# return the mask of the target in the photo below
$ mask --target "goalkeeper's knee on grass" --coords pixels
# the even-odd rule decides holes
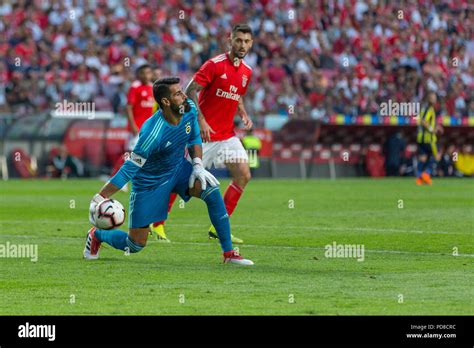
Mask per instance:
[[[145,246],[146,245],[142,245],[138,244],[128,237],[127,237],[126,241],[129,253],[136,253],[141,251]]]
[[[129,251],[131,253],[136,253],[142,250],[146,245],[141,245],[131,239],[127,233],[123,231],[119,230],[101,230],[97,229],[95,233],[96,237],[99,241],[104,242],[117,249],[125,251]]]

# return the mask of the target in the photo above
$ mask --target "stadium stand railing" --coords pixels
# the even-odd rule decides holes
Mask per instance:
[[[403,155],[406,160],[412,160],[416,153],[416,125],[412,120],[377,117],[340,117],[334,116],[322,122],[310,119],[295,119],[287,121],[279,130],[272,131],[258,127],[253,133],[262,140],[262,148],[259,153],[260,165],[254,172],[254,177],[284,177],[307,178],[311,177],[332,178],[369,175],[374,176],[383,176],[384,142],[392,133],[401,132],[407,144]],[[119,156],[124,155],[124,144],[128,136],[125,116],[119,116],[92,120],[70,117],[64,118],[52,117],[50,113],[46,112],[17,118],[11,115],[5,115],[1,118],[0,167],[3,178],[19,176],[27,177],[48,175],[46,168],[51,161],[51,153],[64,144],[72,155],[82,160],[85,165],[87,175],[94,176],[110,173],[110,169]],[[474,118],[459,119],[442,116],[437,121],[445,126],[445,132],[440,138],[439,142],[441,149],[453,144],[456,150],[468,149],[471,154],[474,141]],[[14,154],[21,151],[26,162],[19,170],[18,163],[13,162]],[[243,137],[246,131],[236,128],[238,137]]]

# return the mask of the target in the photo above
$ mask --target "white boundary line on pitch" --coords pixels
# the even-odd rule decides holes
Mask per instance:
[[[454,256],[448,253],[443,254],[440,252],[416,252],[392,250],[383,250],[365,249],[365,252],[373,253],[402,254],[416,255],[433,256],[438,256],[443,257],[447,256],[452,257],[474,257],[474,254],[459,254],[458,256]],[[238,247],[244,248],[248,247],[253,248],[280,249],[285,249],[296,250],[300,249],[315,250],[325,250],[325,247],[305,246],[292,246],[284,245],[280,246],[276,245],[262,245],[248,244],[238,245]],[[46,238],[41,236],[26,236],[22,235],[2,234],[0,236],[4,237],[17,238],[34,238],[62,240],[68,240],[85,239],[85,237],[59,237],[55,236],[50,238]],[[208,246],[213,244],[209,242],[172,242],[171,240],[170,244],[185,245],[191,245]],[[150,241],[147,243],[160,244],[166,245],[169,243],[161,243],[157,241]]]
[[[264,226],[250,225],[232,224],[231,227],[252,228],[280,229],[284,228],[293,229],[311,230],[342,231],[361,231],[372,232],[381,231],[392,232],[407,233],[426,234],[424,233],[433,234],[443,234],[450,235],[454,234],[458,235],[470,235],[471,233],[439,231],[408,230],[388,228],[376,228],[354,227],[337,227],[297,226]],[[197,227],[201,227],[203,224],[180,224],[170,223],[171,226]]]
[[[408,254],[436,256],[450,256],[452,255],[430,252],[411,252],[407,251],[387,250],[383,250],[365,249],[364,252],[375,253],[379,253],[402,254]],[[239,247],[249,247],[283,249],[298,249],[319,250],[325,250],[325,247],[298,246],[280,246],[274,245],[270,246],[264,245],[243,244],[241,245],[236,245]],[[170,242],[176,244],[187,244],[191,245],[198,244],[203,245],[207,245],[210,243],[194,242]],[[460,254],[457,256],[451,256],[456,257],[462,256],[467,257],[474,257],[474,254]]]
[[[404,229],[387,228],[353,227],[340,227],[296,226],[281,226],[264,225],[262,226],[256,225],[236,224],[232,224],[231,227],[242,228],[265,229],[291,229],[312,230],[316,231],[320,230],[325,231],[345,231],[349,232],[353,231],[368,232],[378,232],[376,231],[385,232],[406,233],[423,234],[432,234],[455,235],[474,235],[474,233],[453,232],[443,231],[406,230]],[[187,227],[202,227],[207,225],[205,224],[197,224],[175,223],[171,222],[170,225],[180,227],[180,226]],[[59,224],[68,225],[87,225],[89,222],[69,221],[63,221]],[[58,224],[58,222],[50,220],[33,220],[29,223],[50,224]],[[0,220],[0,225],[3,223],[9,224],[16,223],[24,223],[24,220]]]

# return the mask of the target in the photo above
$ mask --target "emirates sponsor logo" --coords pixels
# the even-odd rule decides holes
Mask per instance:
[[[225,91],[219,88],[216,91],[216,96],[224,98],[238,101],[240,98],[240,94],[237,93],[238,89],[238,88],[232,85],[229,87],[230,91]]]
[[[140,104],[141,107],[144,108],[152,108],[154,106],[154,102],[151,98],[147,100],[142,100]]]

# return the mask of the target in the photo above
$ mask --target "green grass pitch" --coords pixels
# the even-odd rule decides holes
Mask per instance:
[[[84,261],[81,256],[88,227],[87,214],[90,198],[103,184],[96,180],[44,181],[40,180],[0,182],[0,244],[38,244],[38,261],[34,262],[24,258],[0,258],[0,315],[347,315],[474,315],[474,237],[474,184],[472,180],[453,179],[435,180],[433,187],[416,187],[413,179],[345,179],[341,180],[252,180],[231,219],[232,232],[246,241],[239,251],[256,263],[254,267],[245,268],[221,263],[221,252],[218,243],[207,239],[208,218],[205,204],[194,198],[183,207],[176,201],[166,227],[172,243],[150,242],[142,252],[128,256],[110,247],[103,248],[98,261]],[[353,258],[325,258],[325,245],[338,243],[364,245],[365,257],[361,263]],[[121,192],[115,196],[128,208],[128,195]],[[221,179],[222,190],[229,183]]]

